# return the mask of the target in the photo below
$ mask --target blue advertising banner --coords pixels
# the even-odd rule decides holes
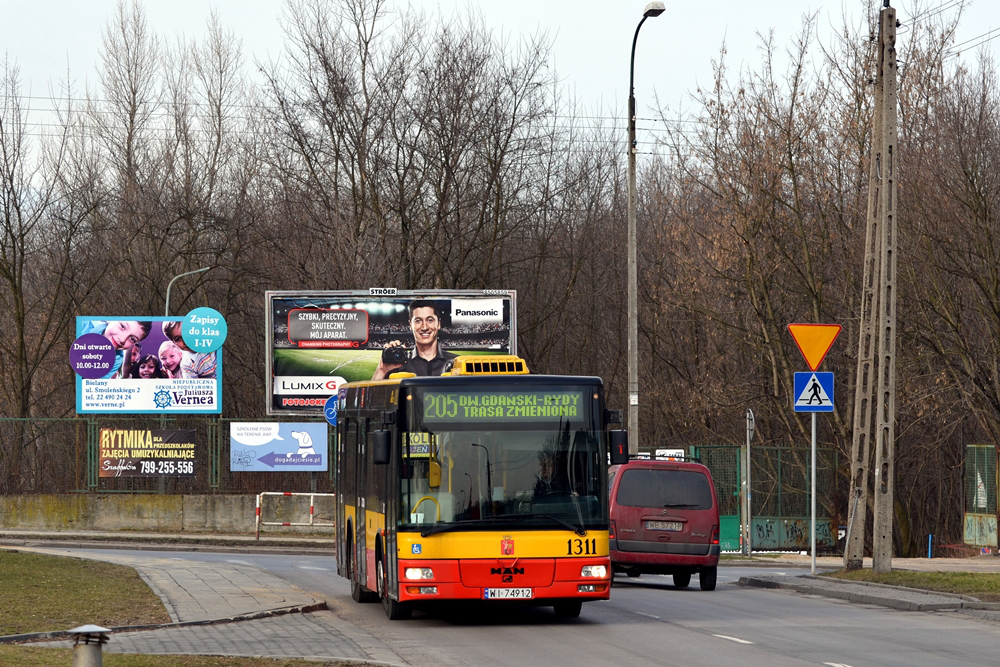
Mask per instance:
[[[190,349],[182,337],[182,317],[136,317],[115,319],[92,317],[76,317],[76,340],[71,344],[70,363],[76,373],[76,413],[221,414],[221,380],[222,374],[221,351],[205,353]]]
[[[316,422],[303,423],[281,422],[245,422],[230,424],[230,472],[251,472],[324,471],[328,470],[327,443],[327,424]]]

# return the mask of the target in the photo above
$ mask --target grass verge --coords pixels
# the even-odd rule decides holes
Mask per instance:
[[[109,627],[170,622],[170,617],[159,598],[155,595],[132,568],[95,561],[0,549],[0,635],[66,630],[89,623]]]
[[[66,630],[91,623],[106,627],[166,623],[171,621],[162,603],[132,568],[96,561],[0,549],[0,635]],[[340,667],[364,665],[356,662],[312,662],[303,660],[185,655],[147,655],[114,653],[104,650],[102,660],[104,667]],[[34,645],[0,644],[0,665],[16,665],[20,667],[65,667],[73,663],[73,650],[65,648],[45,648]]]
[[[842,579],[893,585],[939,592],[953,593],[975,597],[984,602],[1000,602],[1000,574],[992,573],[924,572],[904,570],[895,570],[889,573],[877,573],[863,569],[849,572],[843,570],[827,575]]]

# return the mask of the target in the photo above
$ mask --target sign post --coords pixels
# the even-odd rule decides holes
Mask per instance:
[[[746,415],[747,429],[746,440],[745,487],[744,498],[745,506],[744,539],[743,552],[745,556],[752,556],[751,534],[752,528],[752,523],[751,514],[752,510],[751,497],[751,474],[750,467],[751,463],[750,450],[750,444],[754,436],[755,426],[755,419],[752,409],[748,408]]]
[[[797,412],[811,412],[811,455],[810,459],[811,511],[810,538],[811,564],[811,574],[816,575],[816,516],[817,412],[832,412],[834,408],[834,374],[830,372],[820,372],[816,371],[842,329],[841,325],[819,324],[789,324],[788,328],[811,372],[794,372],[793,410]]]

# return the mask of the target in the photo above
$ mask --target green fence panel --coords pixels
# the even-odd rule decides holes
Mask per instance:
[[[997,451],[993,445],[967,445],[966,452],[965,479],[965,491],[964,544],[982,547],[998,547],[997,522]]]

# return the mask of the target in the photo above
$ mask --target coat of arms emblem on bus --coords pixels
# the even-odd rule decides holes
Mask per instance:
[[[501,554],[505,556],[510,556],[514,555],[514,541],[512,536],[503,536],[501,540]]]

